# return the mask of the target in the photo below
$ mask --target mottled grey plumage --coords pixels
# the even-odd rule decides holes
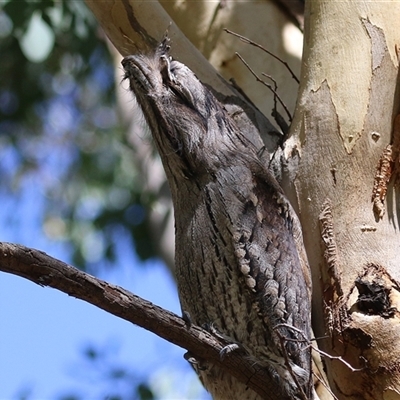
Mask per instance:
[[[243,346],[257,363],[266,370],[287,398],[311,398],[310,350],[305,340],[310,338],[310,282],[308,268],[303,252],[298,220],[277,183],[265,165],[259,160],[258,151],[238,129],[226,110],[186,66],[168,57],[168,41],[166,37],[153,54],[128,56],[122,62],[127,77],[148,122],[165,167],[174,203],[176,234],[176,274],[182,310],[189,312],[193,323],[198,325],[211,324],[220,332]],[[216,399],[259,399],[258,395],[214,365],[206,365],[199,373],[204,384]],[[290,372],[285,365],[285,359],[290,361]]]

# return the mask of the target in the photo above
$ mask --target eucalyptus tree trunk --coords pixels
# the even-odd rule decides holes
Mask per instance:
[[[396,136],[399,132],[393,132],[393,124],[399,109],[397,44],[400,43],[400,32],[397,27],[400,15],[400,2],[342,2],[310,1],[306,6],[305,38],[300,91],[290,138],[286,143],[284,152],[287,165],[285,169],[284,189],[298,210],[302,224],[307,252],[313,275],[314,330],[319,347],[333,356],[341,356],[357,371],[353,371],[340,360],[324,357],[331,387],[339,399],[379,399],[400,398],[400,333],[399,314],[400,246],[398,189],[386,169],[398,170]],[[389,180],[387,199],[383,195]]]
[[[299,95],[289,138],[282,151],[273,157],[277,177],[301,220],[306,249],[313,276],[313,325],[317,345],[328,354],[323,357],[331,387],[338,399],[391,399],[400,397],[400,357],[398,312],[399,270],[398,265],[399,231],[398,191],[389,173],[398,169],[398,141],[393,133],[393,124],[398,108],[398,94],[397,87],[398,61],[395,47],[400,41],[398,25],[400,14],[400,2],[330,2],[314,0],[307,3],[305,15],[305,39]],[[162,36],[171,19],[159,3],[131,1],[99,2],[86,0],[116,48],[124,55],[153,48]],[[277,146],[276,130],[231,87],[225,84],[196,49],[189,42],[176,25],[168,28],[172,41],[172,56],[189,66],[226,106],[231,115],[236,115],[243,132],[255,145],[260,143],[259,130],[269,152],[273,153]],[[225,22],[220,14],[241,6],[233,2],[226,2],[227,10],[215,9],[215,13],[194,11],[208,22],[196,29],[190,37],[215,64],[234,76],[245,91],[249,87],[237,68],[226,68],[234,57],[234,46],[232,42],[216,51],[221,40],[220,28]],[[202,3],[165,3],[176,22],[197,20],[189,14]],[[264,25],[266,16],[260,9],[258,13]],[[242,23],[257,26],[257,19]],[[260,102],[260,96],[249,93],[250,97]],[[253,36],[260,43],[265,39]],[[291,96],[297,97],[294,88]]]

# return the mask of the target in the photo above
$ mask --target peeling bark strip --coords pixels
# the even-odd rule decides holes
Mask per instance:
[[[373,210],[375,214],[379,219],[383,218],[385,211],[384,204],[386,197],[389,182],[391,178],[393,170],[393,156],[392,145],[388,145],[384,150],[379,160],[374,180],[373,192],[372,193]]]
[[[311,399],[312,393],[310,346],[303,344],[310,341],[311,311],[308,265],[301,255],[302,239],[297,235],[301,228],[297,217],[278,184],[258,155],[258,149],[237,126],[226,110],[186,65],[171,59],[169,52],[167,37],[151,55],[126,56],[122,63],[131,87],[150,127],[167,175],[174,203],[176,234],[176,273],[182,310],[189,313],[193,322],[200,326],[211,324],[230,344],[222,354],[228,359],[234,348],[245,349],[248,358],[269,374],[270,391],[288,399]],[[216,399],[261,399],[258,395],[233,378],[211,360],[205,360],[198,372],[204,384]]]
[[[321,237],[324,248],[324,256],[326,264],[326,270],[322,272],[324,287],[323,293],[325,306],[325,319],[327,328],[333,339],[337,334],[341,335],[344,328],[343,324],[346,319],[347,314],[344,305],[343,293],[341,279],[341,272],[338,261],[338,251],[336,243],[330,198],[323,203],[323,209],[319,216],[321,231]]]
[[[385,34],[378,26],[374,25],[367,19],[362,18],[361,20],[371,40],[372,64],[372,70],[374,71],[381,66],[383,60],[385,55],[388,51]]]
[[[394,120],[392,138],[391,142],[384,150],[378,162],[374,182],[373,190],[372,194],[373,210],[376,216],[381,219],[383,218],[385,211],[384,204],[386,197],[389,183],[393,175],[397,175],[399,170],[400,137],[400,114],[398,114]]]
[[[324,257],[326,262],[328,274],[330,278],[330,282],[325,282],[334,289],[336,296],[332,296],[331,301],[335,301],[343,295],[341,287],[341,278],[338,266],[338,254],[335,237],[333,223],[333,219],[330,199],[327,199],[323,204],[323,208],[320,214],[319,218],[321,229],[321,237],[324,247]]]

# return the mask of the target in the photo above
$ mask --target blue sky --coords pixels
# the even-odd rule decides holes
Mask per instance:
[[[91,305],[53,289],[41,287],[19,277],[0,272],[0,372],[0,399],[18,399],[22,393],[30,393],[29,399],[55,399],[68,393],[76,393],[87,399],[103,399],[105,385],[90,376],[90,369],[86,371],[80,353],[87,344],[109,349],[113,362],[134,370],[140,379],[148,377],[152,388],[162,399],[183,398],[204,399],[208,398],[191,369],[183,359],[184,350],[170,344],[150,333]],[[52,241],[43,235],[39,219],[42,201],[40,192],[27,185],[19,198],[0,194],[0,217],[1,241],[13,242],[40,249],[57,258],[68,261],[68,254],[63,243]],[[128,255],[117,268],[102,272],[101,278],[121,286],[163,307],[179,314],[180,310],[175,285],[166,268],[158,260],[142,266],[134,255]],[[87,377],[85,384],[78,378],[83,375]],[[12,217],[18,212],[18,220]]]
[[[107,383],[101,380],[85,362],[81,354],[88,345],[107,350],[107,360],[112,364],[124,367],[133,373],[138,380],[146,379],[159,399],[209,399],[189,365],[183,358],[184,350],[166,342],[153,334],[109,314],[93,306],[50,288],[43,288],[19,277],[0,272],[0,400],[10,400],[24,397],[28,400],[53,400],[67,394],[77,394],[83,399],[104,399]],[[22,140],[16,141],[25,148],[21,155],[10,147],[0,134],[0,241],[16,243],[41,250],[56,258],[69,262],[70,253],[67,241],[53,240],[45,235],[42,225],[46,201],[45,186],[63,188],[64,173],[74,161],[74,134],[68,134],[78,129],[78,135],[94,133],[83,131],[79,123],[81,110],[76,109],[74,70],[65,68],[55,76],[45,75],[44,83],[51,86],[54,96],[45,103],[36,105],[35,111],[43,122],[43,134],[38,137],[23,130]],[[141,264],[124,239],[120,238],[124,256],[118,259],[114,269],[104,269],[98,272],[100,278],[119,285],[142,297],[178,314],[180,309],[174,281],[161,262],[153,261]],[[27,58],[43,50],[40,59],[30,60],[36,62],[46,59],[54,43],[54,36],[39,16],[35,14],[20,46]],[[114,85],[113,70],[93,56],[97,68],[89,86],[94,93],[91,98],[96,98],[97,89]],[[6,192],[11,189],[23,153],[40,165],[40,174],[24,173],[20,182],[21,190],[17,193]],[[93,108],[98,118],[92,122],[100,130],[116,123],[114,109],[95,104]],[[5,15],[0,13],[3,38],[11,33],[11,24],[6,30]],[[92,253],[96,253],[99,243],[93,241]],[[18,129],[10,135],[20,140]],[[3,99],[3,106],[12,103]],[[44,45],[47,37],[49,45]]]

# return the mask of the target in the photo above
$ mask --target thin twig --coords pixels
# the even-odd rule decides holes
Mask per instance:
[[[302,336],[303,338],[302,340],[296,339],[296,341],[306,342],[311,349],[319,353],[325,353],[311,345],[311,341],[316,340],[314,339],[309,340],[303,331],[291,325],[284,323],[280,324],[278,324],[273,328],[275,329],[279,329],[280,327],[284,327],[296,332]],[[332,396],[335,400],[337,400],[338,399],[324,380],[322,379],[313,371],[312,373],[322,384],[325,388]],[[295,339],[292,339],[286,338],[287,341],[292,341]],[[281,336],[278,330],[278,336],[281,338]],[[283,350],[286,352],[286,349]],[[310,352],[311,357],[312,359],[312,356]],[[316,362],[315,365],[317,365]]]
[[[273,82],[274,86],[274,89],[277,93],[278,86],[276,81],[272,76],[267,74],[263,72],[260,74],[262,75],[269,79]],[[276,111],[277,103],[277,97],[278,96],[274,95],[274,108]]]
[[[286,338],[278,331],[277,330],[277,334],[279,338],[281,346],[281,349],[283,353],[286,367],[290,374],[298,389],[300,393],[299,393],[301,397],[303,400],[307,400],[308,399],[305,393],[298,380],[296,375],[293,371],[285,345]],[[278,328],[275,325],[274,329]]]
[[[317,352],[326,357],[332,360],[338,360],[348,367],[352,372],[359,372],[365,370],[365,367],[359,368],[354,368],[351,364],[347,362],[340,356],[332,356],[325,352],[313,346],[313,349]]]
[[[322,384],[327,391],[333,398],[335,400],[339,400],[338,398],[333,392],[330,388],[329,386],[322,377],[318,376],[315,372],[313,372],[313,376]],[[318,372],[321,374],[321,371]]]
[[[353,367],[340,356],[332,356],[325,352],[313,346],[311,346],[314,350],[322,355],[327,357],[330,359],[335,359],[340,361],[344,364],[353,372],[357,372],[361,371],[365,369],[365,367],[358,369],[357,369]],[[301,335],[304,339],[304,341],[309,342],[304,333],[304,332],[299,329],[288,324],[287,324],[281,323],[283,324],[277,324],[273,329],[277,329],[281,327],[285,327],[294,331],[295,331]]]
[[[283,327],[298,333],[299,334],[303,337],[303,341],[309,343],[310,341],[305,335],[305,333],[301,330],[289,324],[285,323],[281,323],[274,326],[274,328],[275,330],[280,328]]]
[[[274,106],[271,114],[281,129],[283,133],[283,137],[282,144],[285,140],[285,139],[289,132],[289,126],[280,113],[277,109],[277,97],[278,96],[274,95]],[[277,93],[278,87],[276,80],[271,76],[263,72],[260,74],[271,80],[274,84],[274,88]]]
[[[294,80],[299,84],[299,80],[294,73],[288,64],[288,63],[283,60],[279,57],[274,54],[261,45],[241,35],[229,30],[225,28],[224,30],[229,34],[233,34],[232,35],[237,37],[244,42],[259,48],[280,62],[284,65],[291,75]]]
[[[236,53],[235,53],[238,57],[248,69],[251,73],[256,79],[259,82],[263,84],[268,88],[271,90],[271,91],[276,97],[284,109],[287,115],[290,122],[291,124],[292,120],[292,117],[287,107],[276,91],[271,85],[260,78],[244,59],[237,51]]]
[[[307,398],[296,377],[291,368],[287,352],[283,342],[288,341],[293,341],[307,343],[307,346],[302,350],[311,349],[312,347],[310,341],[306,336],[304,332],[298,328],[286,323],[281,323],[274,326],[274,330],[276,330],[278,336],[281,343],[281,347],[284,354],[285,363],[288,367],[289,372],[294,380],[300,391],[301,396],[307,399]],[[285,328],[293,331],[299,334],[304,339],[293,339],[285,337],[279,332],[279,328]],[[310,370],[310,376],[309,378],[311,382],[312,376],[312,370]],[[311,365],[312,359],[311,354],[310,350],[310,365]]]

